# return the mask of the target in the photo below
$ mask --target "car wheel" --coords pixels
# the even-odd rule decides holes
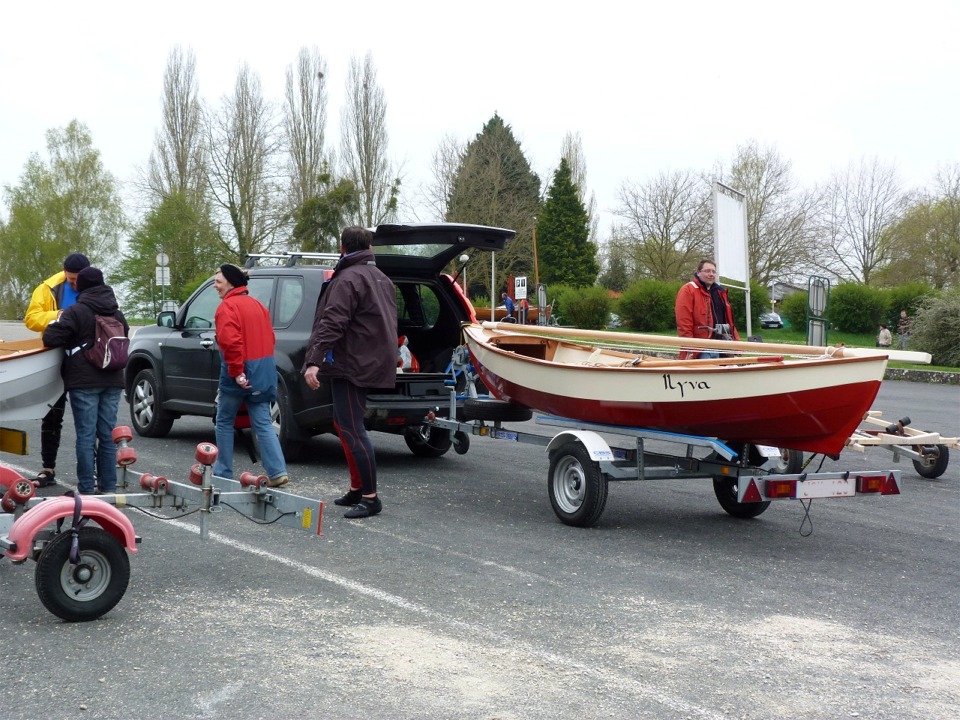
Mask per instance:
[[[159,388],[155,373],[152,369],[143,369],[136,375],[129,395],[129,406],[132,425],[138,434],[145,437],[163,437],[168,434],[173,424],[174,418],[162,409]]]

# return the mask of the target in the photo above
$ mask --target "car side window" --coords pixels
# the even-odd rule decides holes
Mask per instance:
[[[417,328],[432,327],[439,317],[440,301],[432,287],[415,283],[398,283],[397,287],[397,300],[398,322],[400,328]]]
[[[190,303],[186,309],[184,327],[191,329],[210,329],[214,327],[214,318],[216,310],[220,302],[220,298],[212,283],[202,289]]]
[[[277,297],[277,304],[274,315],[274,324],[278,327],[286,327],[293,321],[303,303],[304,295],[303,279],[299,277],[281,277],[279,283]]]
[[[247,289],[250,296],[256,299],[260,302],[269,310],[271,306],[271,298],[274,281],[274,277],[249,277]]]

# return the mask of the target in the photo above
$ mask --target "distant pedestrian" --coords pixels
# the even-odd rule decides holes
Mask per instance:
[[[512,319],[515,309],[515,305],[513,300],[505,291],[501,296],[506,310],[505,317]]]
[[[529,316],[529,303],[526,298],[522,298],[518,304],[518,318],[520,324],[527,324]]]
[[[883,348],[889,348],[892,344],[892,336],[890,330],[885,324],[880,324],[880,330],[877,337],[877,346]]]
[[[911,331],[911,323],[908,317],[906,310],[901,310],[900,317],[897,328],[899,339],[899,345],[900,349],[904,350],[908,347]]]
[[[97,334],[96,315],[111,315],[122,323],[125,335],[129,336],[129,325],[119,308],[113,289],[104,283],[102,272],[93,265],[79,271],[76,279],[77,301],[63,312],[57,320],[49,324],[43,334],[44,345],[48,347],[64,347],[66,352],[61,371],[73,414],[76,438],[77,491],[83,495],[117,492],[116,447],[112,435],[117,419],[118,408],[123,386],[124,368],[105,370],[89,361],[83,350],[94,345]]]

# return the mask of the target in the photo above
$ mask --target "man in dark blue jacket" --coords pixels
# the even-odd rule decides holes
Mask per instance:
[[[57,320],[49,324],[43,334],[44,345],[48,347],[65,347],[66,355],[61,370],[73,415],[76,435],[78,493],[87,495],[96,493],[95,475],[100,494],[116,492],[116,447],[111,435],[116,423],[124,376],[123,368],[107,370],[97,367],[89,361],[83,351],[94,344],[96,337],[96,315],[112,315],[122,322],[125,335],[129,335],[129,325],[119,308],[113,289],[105,284],[101,270],[90,265],[79,272],[76,282],[78,294],[76,303],[65,309]]]

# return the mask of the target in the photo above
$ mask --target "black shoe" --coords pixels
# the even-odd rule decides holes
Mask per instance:
[[[360,519],[372,516],[381,512],[382,508],[382,503],[377,495],[373,498],[362,498],[359,503],[345,513],[344,517],[350,519]]]
[[[51,470],[50,471],[42,470],[35,479],[39,488],[47,487],[56,484],[55,475],[55,471]]]
[[[362,495],[362,490],[353,490],[351,489],[344,495],[334,500],[334,504],[340,506],[353,506],[360,502]]]

